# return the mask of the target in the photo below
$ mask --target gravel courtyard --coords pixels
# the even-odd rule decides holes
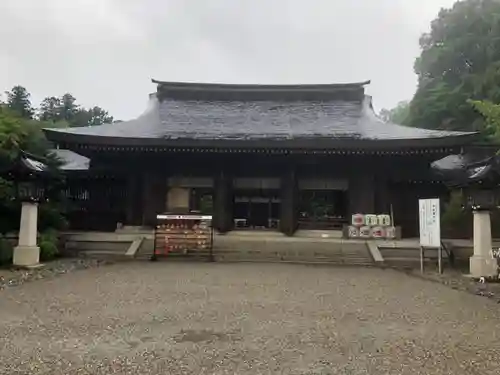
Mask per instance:
[[[49,280],[36,281],[0,292],[0,374],[301,374],[468,374],[500,374],[500,305],[486,299],[450,289],[441,285],[410,277],[392,270],[344,268],[274,264],[177,264],[144,262],[119,264],[76,272]]]

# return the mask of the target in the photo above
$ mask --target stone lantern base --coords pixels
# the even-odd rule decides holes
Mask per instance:
[[[39,267],[40,249],[37,245],[37,230],[38,208],[38,204],[30,202],[23,202],[22,206],[19,239],[18,246],[14,247],[13,262],[14,266],[27,267]]]
[[[40,248],[37,246],[17,246],[14,248],[13,261],[13,265],[21,267],[38,267],[40,258]]]
[[[498,264],[497,259],[494,258],[492,252],[492,241],[491,228],[490,211],[485,210],[483,211],[473,211],[474,221],[474,254],[470,259],[470,275],[475,278],[486,277],[494,277],[498,275]]]

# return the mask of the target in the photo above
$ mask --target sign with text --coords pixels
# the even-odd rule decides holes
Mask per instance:
[[[419,202],[419,214],[420,236],[420,246],[424,247],[439,248],[441,247],[440,215],[440,199],[421,199]]]

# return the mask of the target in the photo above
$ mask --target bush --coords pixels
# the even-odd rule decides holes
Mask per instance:
[[[463,208],[464,200],[463,194],[461,190],[451,191],[449,203],[445,203],[443,213],[441,217],[441,221],[442,233],[444,238],[468,238],[471,233],[472,219],[470,210],[465,209]]]
[[[12,263],[13,255],[13,247],[11,243],[6,239],[4,237],[0,237],[0,265],[5,265],[10,264]]]
[[[40,240],[39,244],[40,250],[40,259],[43,261],[51,260],[55,258],[59,255],[58,244],[58,236],[57,231],[53,230],[48,230],[40,235]]]
[[[57,204],[53,203],[46,203],[39,206],[39,229],[42,231],[51,231],[52,229],[63,230],[67,229],[68,224],[65,218],[61,213],[61,208]]]

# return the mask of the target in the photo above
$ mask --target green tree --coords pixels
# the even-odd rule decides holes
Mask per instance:
[[[406,125],[409,120],[409,107],[410,105],[408,101],[401,101],[393,108],[389,110],[387,109],[381,109],[380,116],[384,121],[393,123],[398,124]]]
[[[14,86],[11,90],[6,92],[7,98],[7,105],[12,111],[16,113],[23,118],[27,118],[31,119],[34,114],[34,110],[31,103],[30,94],[27,89],[22,86]]]
[[[78,110],[73,121],[72,122],[72,126],[92,126],[101,125],[105,123],[113,123],[113,117],[109,115],[109,113],[103,109],[97,106],[94,107],[87,109],[82,108]]]
[[[25,120],[21,118],[7,106],[0,106],[0,169],[8,168],[10,164],[15,158],[20,145],[26,136],[26,133],[22,125]]]
[[[105,110],[97,106],[92,107],[87,110],[89,114],[90,118],[89,124],[90,126],[101,125],[107,123],[113,123],[113,116],[109,115],[108,111]]]
[[[48,97],[43,100],[40,105],[38,118],[42,121],[49,121],[56,122],[62,119],[61,112],[61,99],[53,96],[52,97]]]
[[[14,162],[20,155],[21,150],[28,152],[48,166],[49,179],[50,183],[45,186],[51,202],[40,205],[40,228],[55,227],[55,222],[59,228],[64,225],[65,221],[61,214],[64,210],[64,202],[61,196],[62,192],[61,185],[63,177],[59,170],[60,162],[50,154],[49,144],[43,134],[42,129],[51,123],[46,123],[21,117],[7,106],[7,104],[0,107],[0,234],[17,229],[19,225],[19,219],[20,207],[19,203],[12,199],[14,195],[14,182],[8,173],[11,169]]]
[[[71,124],[72,124],[79,109],[78,105],[76,103],[76,99],[72,94],[66,93],[61,97],[60,101],[60,105],[58,111],[58,120],[62,120],[66,121]]]
[[[500,2],[493,0],[463,0],[458,2],[450,9],[442,9],[432,23],[430,32],[423,35],[420,40],[421,56],[416,60],[415,71],[418,76],[418,88],[410,106],[409,125],[430,128],[472,131],[482,130],[484,123],[483,119],[473,107],[467,103],[467,99],[500,101],[500,68]]]
[[[485,121],[485,126],[484,133],[487,138],[491,141],[495,143],[500,143],[500,104],[495,104],[490,101],[478,101],[470,100],[468,101],[477,112],[481,114]]]

